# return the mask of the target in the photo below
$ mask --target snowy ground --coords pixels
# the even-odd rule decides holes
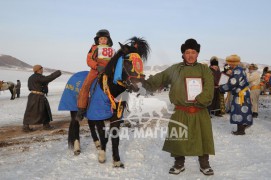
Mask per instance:
[[[185,165],[186,169],[184,172],[178,175],[172,175],[168,174],[168,170],[173,164],[173,160],[168,153],[161,150],[164,142],[164,138],[135,138],[132,129],[129,130],[129,138],[120,140],[120,153],[122,161],[125,165],[125,169],[117,169],[112,167],[111,146],[111,141],[109,141],[107,152],[107,160],[105,164],[98,163],[97,158],[97,151],[94,146],[89,131],[81,135],[81,143],[82,153],[78,156],[74,156],[72,151],[68,150],[67,141],[67,134],[63,135],[45,136],[46,141],[27,144],[22,144],[4,147],[0,148],[0,169],[1,179],[98,179],[245,179],[270,179],[271,175],[270,169],[271,165],[270,156],[271,158],[271,122],[270,118],[271,114],[271,96],[261,96],[259,118],[254,120],[254,125],[246,131],[246,136],[233,136],[230,132],[237,127],[229,124],[229,115],[226,115],[221,118],[213,117],[212,121],[216,155],[210,157],[210,163],[216,175],[208,177],[199,172],[197,157],[187,157]],[[7,91],[0,93],[0,128],[8,125],[21,126],[22,120],[27,100],[28,91],[26,86],[28,77],[31,73],[26,74],[22,73],[19,77],[15,77],[14,83],[19,78],[22,82],[22,90],[21,97],[12,101],[9,99],[11,94]],[[49,85],[49,94],[48,98],[54,118],[62,115],[67,118],[70,112],[61,112],[57,111],[58,104],[65,84],[69,77],[64,75]],[[168,96],[167,91],[150,97],[166,101]],[[154,104],[145,104],[147,108],[152,109]],[[1,69],[0,77],[5,80],[3,74]],[[160,125],[166,127],[166,122]],[[87,130],[87,126],[81,127]],[[26,134],[22,136],[29,137]]]

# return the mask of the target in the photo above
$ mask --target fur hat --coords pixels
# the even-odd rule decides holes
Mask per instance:
[[[231,56],[226,57],[226,63],[233,65],[239,65],[240,64],[240,60],[241,60],[239,56],[235,54],[233,55],[229,55]]]
[[[251,63],[248,67],[248,69],[257,70],[258,68],[258,66],[257,65],[252,63],[252,65]]]
[[[199,54],[200,50],[200,43],[199,45],[195,39],[187,39],[184,44],[181,45],[181,52],[183,53],[188,49],[193,49],[197,51]]]
[[[99,30],[96,34],[96,37],[94,39],[96,45],[99,45],[99,38],[102,37],[106,37],[108,38],[107,45],[111,47],[113,46],[113,42],[110,36],[110,35],[109,31],[105,29],[103,29]]]
[[[214,57],[211,57],[210,61],[210,65],[213,66],[218,66],[218,58],[216,56],[212,56]]]
[[[33,72],[36,72],[43,68],[41,65],[34,65],[33,68]]]

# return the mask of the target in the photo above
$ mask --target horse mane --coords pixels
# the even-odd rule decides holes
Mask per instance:
[[[147,42],[147,41],[142,38],[134,36],[126,41],[127,42],[124,46],[123,44],[119,43],[121,47],[111,59],[107,65],[105,69],[105,75],[106,73],[109,77],[113,77],[115,69],[115,67],[119,58],[130,53],[138,53],[144,62],[147,62],[148,56],[150,52],[150,48],[148,43]]]
[[[143,62],[147,62],[148,56],[150,52],[150,48],[148,42],[142,38],[134,36],[134,37],[131,38],[127,41],[131,41],[126,44],[130,43],[131,44],[130,47],[130,53],[134,52],[139,54],[143,61]]]
[[[119,49],[116,53],[111,59],[107,65],[106,64],[105,70],[105,74],[109,77],[113,77],[114,75],[115,67],[118,61],[119,57],[120,57],[124,54],[122,50],[123,49]]]

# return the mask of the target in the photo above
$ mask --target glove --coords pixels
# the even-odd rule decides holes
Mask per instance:
[[[105,67],[101,66],[97,66],[97,70],[100,74],[101,73],[104,71]]]

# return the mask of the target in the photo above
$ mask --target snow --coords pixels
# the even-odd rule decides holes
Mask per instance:
[[[260,96],[260,106],[259,117],[254,120],[254,125],[246,130],[246,136],[235,136],[230,133],[237,128],[229,123],[229,115],[227,114],[220,118],[216,117],[212,117],[212,123],[216,155],[210,157],[210,163],[215,172],[214,176],[208,177],[199,172],[198,157],[186,157],[185,168],[187,169],[182,173],[178,175],[172,175],[168,173],[169,168],[173,165],[174,161],[167,152],[161,151],[165,139],[158,137],[135,137],[133,128],[128,129],[128,138],[123,138],[120,142],[119,146],[121,159],[125,165],[124,169],[112,168],[111,141],[109,140],[107,148],[107,160],[104,164],[100,164],[97,159],[97,151],[90,135],[89,130],[81,134],[81,154],[78,156],[74,156],[72,151],[68,149],[67,140],[67,134],[44,135],[44,141],[10,146],[0,148],[0,169],[1,179],[111,179],[219,179],[270,179],[271,175],[270,169],[271,165],[270,156],[271,158],[271,122],[270,118],[271,96]],[[27,86],[27,78],[32,74],[29,72],[15,72],[0,70],[0,78],[6,81],[9,80],[15,81],[20,78],[22,84],[21,97],[14,100],[9,100],[10,94],[8,91],[0,92],[0,115],[1,113],[0,128],[9,125],[21,126],[26,105],[28,93]],[[55,121],[62,120],[69,117],[69,112],[61,111],[57,111],[58,104],[63,90],[70,75],[64,75],[49,84],[49,94],[48,98]],[[145,98],[141,97],[143,101],[148,103],[143,104],[144,108],[149,108],[149,112],[153,112],[153,108],[157,109],[157,104],[154,106],[149,102],[158,102],[147,98],[156,98],[169,104],[168,99],[168,92],[164,92]],[[167,124],[162,122],[160,125],[166,127]],[[24,138],[30,138],[26,132]],[[88,130],[86,125],[81,128]],[[152,124],[147,127],[153,128]],[[168,113],[164,116],[168,117]]]

